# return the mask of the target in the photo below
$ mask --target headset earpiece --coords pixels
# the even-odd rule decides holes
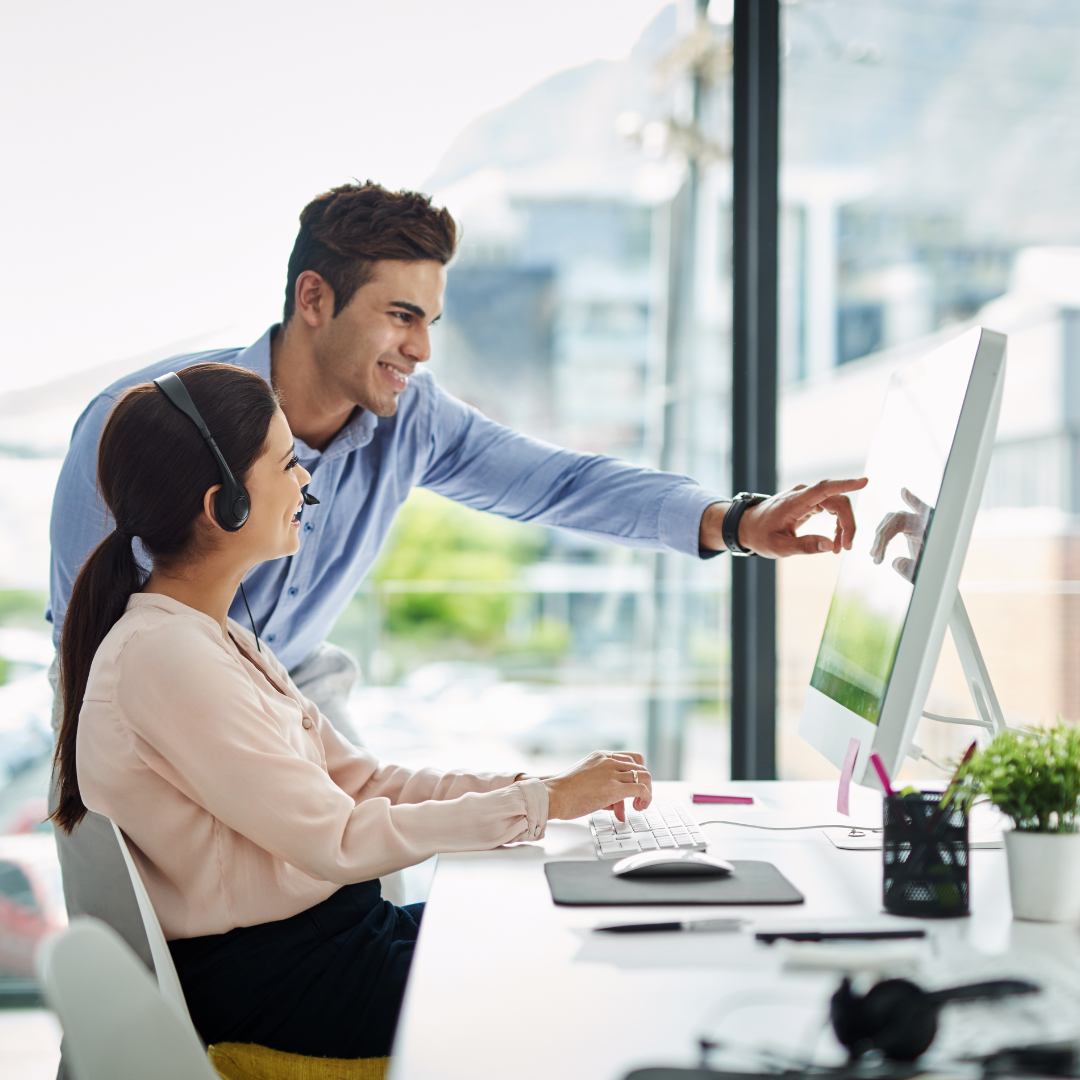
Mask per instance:
[[[214,508],[215,516],[220,526],[227,531],[238,531],[247,520],[250,513],[250,501],[245,489],[233,480],[232,484],[223,483],[215,498]]]
[[[864,997],[852,993],[850,980],[845,978],[831,1000],[830,1015],[837,1038],[856,1057],[872,1049],[880,1050],[891,1060],[910,1062],[915,1060],[929,1048],[936,1033],[937,1005],[915,984],[903,979],[893,979],[878,983]]]

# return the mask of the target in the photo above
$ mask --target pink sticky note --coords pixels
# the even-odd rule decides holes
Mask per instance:
[[[857,738],[851,737],[840,777],[837,800],[837,812],[846,816],[850,814],[849,805],[850,786],[861,743]]]

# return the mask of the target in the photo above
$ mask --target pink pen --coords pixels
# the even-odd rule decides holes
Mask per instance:
[[[879,755],[875,752],[870,755],[870,760],[880,780],[886,795],[892,797],[895,793],[893,789],[887,772]]]
[[[694,794],[691,801],[696,804],[737,804],[744,805],[753,804],[754,800],[752,796],[721,795],[700,794]]]

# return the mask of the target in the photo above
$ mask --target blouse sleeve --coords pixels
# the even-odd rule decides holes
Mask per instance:
[[[412,770],[389,764],[380,766],[370,752],[349,742],[332,725],[313,702],[298,689],[285,668],[271,653],[265,653],[278,676],[296,698],[306,714],[314,720],[324,747],[328,773],[335,783],[357,801],[379,797],[389,798],[392,803],[414,803],[429,800],[451,800],[469,792],[487,792],[507,787],[515,782],[520,774],[470,773],[459,770],[442,771],[430,768]]]
[[[547,792],[541,780],[527,779],[505,785],[507,780],[380,766],[367,751],[345,744],[321,716],[318,721],[327,765],[308,759],[290,743],[277,721],[266,712],[248,676],[223,646],[187,629],[164,623],[132,636],[119,655],[113,703],[135,751],[150,768],[224,824],[277,857],[318,878],[342,884],[371,879],[446,851],[482,850],[543,836],[547,815]]]

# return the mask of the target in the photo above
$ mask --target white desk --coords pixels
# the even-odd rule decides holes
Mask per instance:
[[[798,1044],[797,1032],[786,1032],[782,1002],[791,1002],[790,1027],[805,1026],[808,1006],[822,1007],[840,979],[834,972],[790,971],[780,950],[755,944],[752,934],[589,935],[588,928],[603,923],[739,915],[764,928],[801,923],[890,921],[881,911],[881,852],[837,851],[820,832],[769,833],[718,825],[705,827],[711,850],[726,857],[770,860],[807,897],[804,905],[781,907],[555,907],[542,869],[546,860],[593,857],[586,824],[554,822],[543,843],[485,852],[441,856],[424,918],[394,1051],[391,1080],[481,1080],[485,1078],[618,1080],[635,1066],[698,1063],[697,1038],[725,1015],[724,1036],[764,1025],[779,1041]],[[1074,927],[1012,922],[1003,851],[975,851],[971,858],[971,918],[929,922],[938,961],[951,950],[988,957],[996,975],[1004,958],[1018,975],[1048,957],[1080,969],[1080,936]],[[693,808],[700,821],[722,818],[772,825],[818,823],[881,824],[880,796],[863,788],[853,788],[851,818],[837,815],[835,783],[731,783],[730,791],[755,795],[757,808],[704,804]],[[690,799],[684,784],[656,784],[657,796]],[[768,1013],[732,1012],[757,1000]]]

